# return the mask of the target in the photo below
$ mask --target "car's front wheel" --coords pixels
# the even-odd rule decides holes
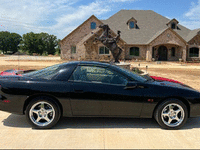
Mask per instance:
[[[163,128],[168,129],[178,129],[182,127],[186,122],[188,117],[188,111],[186,106],[182,101],[175,99],[169,99],[160,104],[157,108],[155,112],[154,116],[159,125]]]
[[[42,129],[52,128],[59,120],[61,115],[61,112],[58,104],[52,99],[48,97],[39,97],[32,100],[27,107],[26,112],[26,116],[28,121],[31,125],[33,128]]]

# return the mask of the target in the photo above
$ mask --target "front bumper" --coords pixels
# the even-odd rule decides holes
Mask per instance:
[[[190,107],[190,117],[200,117],[200,104],[191,104]]]

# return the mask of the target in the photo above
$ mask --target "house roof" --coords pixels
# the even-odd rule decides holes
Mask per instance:
[[[198,29],[197,29],[190,31],[190,32],[187,37],[186,40],[188,42],[195,36],[200,32],[200,28]]]
[[[122,10],[105,20],[101,20],[104,24],[108,24],[111,29],[116,33],[117,33],[117,29],[121,31],[121,38],[128,44],[147,44],[155,38],[164,31],[168,27],[167,25],[171,20],[151,10]],[[178,25],[178,29],[174,29],[175,32],[186,41],[188,36],[191,31],[191,30],[179,24]],[[132,17],[137,20],[137,23],[138,29],[129,29],[127,26],[127,21]]]
[[[174,18],[168,22],[167,25],[173,22],[176,22],[178,24],[179,23],[178,20],[177,20]]]

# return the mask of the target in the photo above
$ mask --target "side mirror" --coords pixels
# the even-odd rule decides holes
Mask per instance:
[[[128,90],[129,89],[133,89],[137,88],[137,83],[133,82],[128,82],[125,88],[123,88]]]

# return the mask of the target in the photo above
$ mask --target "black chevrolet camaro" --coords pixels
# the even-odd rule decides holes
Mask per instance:
[[[24,74],[21,76],[0,76],[0,110],[20,114],[25,114],[29,123],[31,124],[33,128],[51,128],[58,122],[61,116],[74,117],[106,117],[155,118],[155,119],[161,127],[168,129],[178,129],[184,125],[188,117],[195,117],[200,116],[200,92],[185,85],[164,81],[156,81],[149,79],[143,77],[130,71],[107,63],[80,61],[54,65],[43,69]]]

